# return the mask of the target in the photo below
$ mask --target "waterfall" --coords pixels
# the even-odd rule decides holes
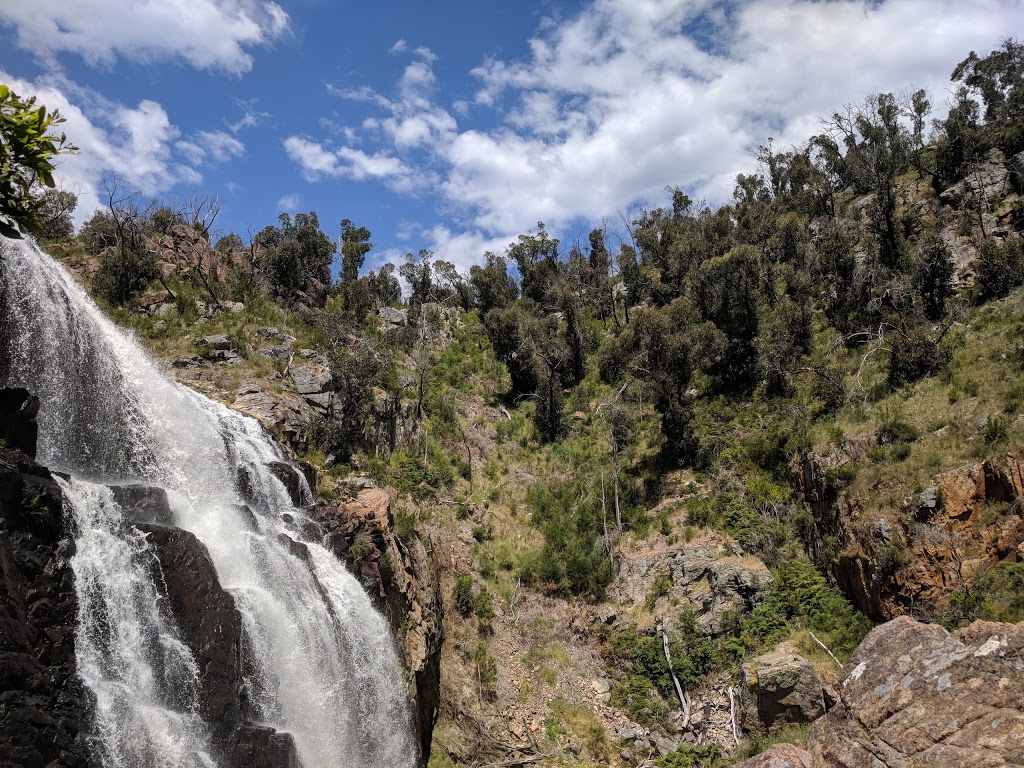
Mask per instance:
[[[415,764],[410,715],[400,665],[386,620],[376,611],[360,585],[319,541],[304,538],[299,524],[305,519],[266,464],[284,457],[259,424],[166,378],[133,337],[110,322],[64,269],[30,242],[0,239],[0,386],[26,388],[40,399],[38,455],[40,462],[71,477],[61,482],[76,528],[76,552],[72,561],[80,603],[76,634],[79,674],[96,696],[96,735],[103,762],[112,768],[147,768],[151,766],[215,766],[208,729],[197,713],[198,667],[170,617],[158,608],[158,585],[153,583],[153,557],[146,535],[128,521],[107,485],[141,483],[166,489],[175,526],[194,534],[207,548],[222,587],[231,594],[240,613],[245,640],[245,678],[252,720],[292,735],[302,768],[399,768]]]

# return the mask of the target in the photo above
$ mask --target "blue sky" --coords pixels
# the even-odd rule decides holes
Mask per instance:
[[[80,221],[103,200],[103,174],[119,173],[151,197],[183,199],[193,192],[215,194],[223,204],[220,231],[256,231],[285,211],[317,211],[324,230],[333,235],[342,217],[371,229],[376,247],[367,266],[427,247],[464,268],[542,221],[566,242],[603,223],[611,228],[642,205],[663,204],[668,184],[715,203],[729,198],[735,173],[753,170],[753,150],[771,135],[777,147],[799,142],[821,129],[819,118],[872,92],[927,88],[938,118],[950,96],[949,72],[972,49],[987,53],[1006,35],[1024,36],[1024,0],[593,0],[585,2],[333,2],[329,0],[33,0],[0,0],[0,25],[8,42],[0,53],[0,80],[67,115],[66,131],[83,152],[63,162],[57,180],[81,195]]]

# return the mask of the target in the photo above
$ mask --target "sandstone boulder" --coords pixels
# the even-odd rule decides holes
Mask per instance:
[[[760,656],[742,666],[742,676],[744,691],[744,724],[753,726],[756,721],[768,727],[780,720],[791,722],[812,722],[823,714],[825,710],[821,683],[815,667],[805,659],[795,654],[780,652],[772,652]]]
[[[1024,626],[978,622],[952,635],[940,627],[901,617],[872,629],[843,671],[839,684],[840,702],[812,726],[808,734],[808,748],[819,764],[840,768],[933,766],[969,766],[983,768],[1021,765],[1024,760]]]

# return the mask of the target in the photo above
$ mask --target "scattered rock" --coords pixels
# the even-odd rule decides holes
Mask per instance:
[[[812,755],[803,749],[792,744],[780,743],[771,746],[763,753],[739,763],[735,768],[814,768]]]
[[[644,728],[638,724],[627,720],[617,728],[616,734],[619,739],[626,740],[633,740],[643,738],[646,734]]]
[[[217,334],[203,337],[199,340],[198,344],[206,345],[213,350],[231,350],[233,345],[225,334]]]
[[[139,308],[146,311],[150,311],[162,304],[170,300],[170,295],[166,290],[145,295],[138,299],[138,304]]]

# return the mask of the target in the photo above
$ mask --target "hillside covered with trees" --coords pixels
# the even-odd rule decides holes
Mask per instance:
[[[740,715],[731,705],[753,660],[778,649],[807,658],[827,687],[873,626],[903,614],[955,631],[977,620],[1024,621],[1024,525],[1020,525],[1024,424],[1024,44],[1010,38],[985,55],[971,53],[952,70],[948,114],[936,103],[942,95],[876,93],[821,118],[820,131],[798,146],[761,145],[727,203],[712,205],[686,195],[687,179],[667,191],[662,206],[617,213],[567,241],[555,238],[542,223],[463,273],[442,254],[425,250],[372,270],[373,233],[344,217],[334,234],[324,212],[297,213],[244,233],[218,233],[215,197],[150,202],[117,178],[107,182],[105,206],[74,231],[75,196],[55,188],[0,210],[3,235],[17,221],[82,281],[105,311],[135,334],[176,379],[259,419],[293,456],[315,468],[317,501],[342,505],[370,487],[389,488],[388,524],[399,539],[422,542],[436,563],[442,627],[440,689],[430,766],[493,764],[719,766],[750,757],[777,740],[804,738],[808,716]]]

